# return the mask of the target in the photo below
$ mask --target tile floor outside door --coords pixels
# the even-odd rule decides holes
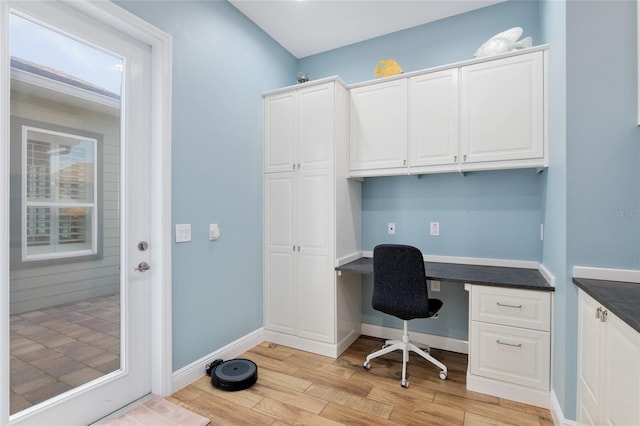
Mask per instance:
[[[115,294],[10,316],[10,413],[13,414],[120,368],[120,294]]]

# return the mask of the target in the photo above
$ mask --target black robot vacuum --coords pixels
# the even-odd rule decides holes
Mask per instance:
[[[257,366],[253,361],[246,359],[234,359],[226,361],[218,359],[207,366],[206,374],[211,376],[211,382],[213,387],[227,391],[237,391],[247,389],[256,383],[258,377]]]

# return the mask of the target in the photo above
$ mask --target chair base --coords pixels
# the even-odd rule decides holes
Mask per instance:
[[[409,383],[406,377],[406,369],[409,358],[409,351],[415,352],[423,358],[441,369],[439,376],[444,381],[447,377],[447,367],[442,363],[420,348],[419,348],[409,341],[408,330],[408,321],[404,320],[404,330],[402,340],[387,340],[383,348],[373,353],[368,355],[363,365],[365,369],[369,370],[371,360],[396,350],[402,350],[403,354],[403,361],[401,386],[407,388]]]

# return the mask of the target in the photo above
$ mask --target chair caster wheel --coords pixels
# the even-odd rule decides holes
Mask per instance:
[[[363,365],[363,368],[367,370],[370,370],[371,366],[369,362],[367,361],[365,361]]]
[[[447,377],[447,373],[445,371],[441,371],[439,374],[439,376],[441,380],[445,380]]]
[[[404,388],[408,388],[409,386],[409,381],[407,380],[401,380],[401,386]]]

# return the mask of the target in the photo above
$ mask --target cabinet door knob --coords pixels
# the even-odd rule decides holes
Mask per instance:
[[[603,310],[601,316],[601,322],[607,322],[608,312],[607,310]]]
[[[601,317],[602,311],[602,307],[598,307],[596,310],[595,314],[595,318],[600,319]]]

